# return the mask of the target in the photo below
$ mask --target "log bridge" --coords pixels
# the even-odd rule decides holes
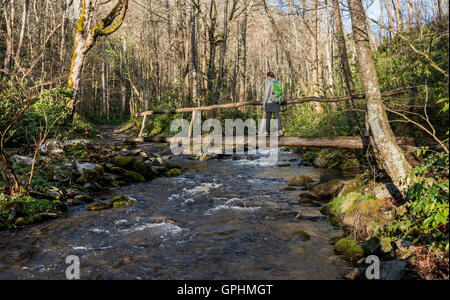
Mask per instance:
[[[366,140],[362,137],[335,136],[331,137],[278,137],[278,147],[309,147],[326,148],[349,149],[365,149],[372,140]],[[170,109],[147,111],[135,115],[138,117],[143,117],[142,127],[137,138],[128,141],[134,143],[152,142],[157,143],[172,143],[177,138],[169,137],[143,137],[143,134],[148,116],[157,115],[169,114],[190,113],[223,109],[237,108],[247,106],[262,106],[262,102],[253,101],[241,102],[189,108]],[[310,102],[330,103],[334,103],[352,100],[364,100],[366,97],[364,93],[351,96],[335,97],[331,98],[309,97],[291,99],[287,100],[285,105],[292,105]],[[382,94],[383,97],[387,97],[417,92],[417,88],[408,88],[389,91]],[[400,146],[415,146],[414,139],[406,137],[398,137],[397,141]],[[249,142],[248,137],[238,137],[233,140],[233,145],[241,145],[248,146]],[[189,136],[191,144],[200,144],[204,141],[205,137],[192,137],[192,131]],[[270,145],[270,140],[268,137],[266,145]]]

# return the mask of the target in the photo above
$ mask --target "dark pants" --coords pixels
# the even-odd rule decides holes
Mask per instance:
[[[273,114],[274,118],[278,120],[278,130],[282,130],[282,125],[280,117],[279,112],[272,112],[268,111],[267,113],[266,111],[266,132],[269,133],[270,133],[271,123],[272,116]]]

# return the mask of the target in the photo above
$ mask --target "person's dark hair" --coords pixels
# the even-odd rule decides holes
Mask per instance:
[[[275,78],[275,74],[272,72],[268,72],[267,75],[268,77]]]

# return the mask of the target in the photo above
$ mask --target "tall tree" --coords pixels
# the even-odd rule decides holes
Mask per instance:
[[[399,185],[409,174],[411,167],[397,143],[393,132],[390,126],[382,98],[369,39],[366,23],[366,17],[362,2],[361,0],[348,0],[352,23],[352,27],[355,44],[360,67],[362,81],[366,96],[367,101],[368,119],[373,137],[377,157],[382,163],[387,173],[395,184]]]
[[[68,103],[68,105],[73,116],[82,77],[82,73],[88,51],[91,49],[98,37],[112,34],[120,28],[125,17],[128,7],[128,0],[117,0],[117,3],[106,17],[99,20],[93,28],[87,28],[92,23],[93,19],[94,5],[93,0],[82,0],[82,7],[79,19],[76,27],[72,60],[68,82],[68,88],[73,90],[74,94]]]

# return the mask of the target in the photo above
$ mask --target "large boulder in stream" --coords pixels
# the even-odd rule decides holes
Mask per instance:
[[[304,175],[299,175],[293,178],[288,182],[288,186],[296,186],[298,187],[305,186],[314,182],[314,181],[311,177]]]
[[[342,182],[338,180],[331,180],[331,181],[321,184],[315,185],[311,190],[311,192],[315,194],[322,200],[329,200],[338,195],[341,190],[343,186]]]

